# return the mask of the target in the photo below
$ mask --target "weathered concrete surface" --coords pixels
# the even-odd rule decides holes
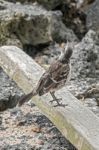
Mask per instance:
[[[42,111],[57,127],[66,138],[70,140],[72,144],[73,144],[80,150],[98,150],[99,148],[99,120],[91,111],[84,107],[83,106],[76,98],[67,91],[65,87],[64,88],[56,92],[57,96],[61,97],[62,99],[62,103],[68,105],[65,107],[59,107],[53,108],[49,101],[51,100],[51,98],[49,94],[47,94],[41,97],[37,96],[33,98],[34,103],[39,107]],[[5,46],[0,49],[1,56],[0,54],[0,64],[9,75],[9,76],[13,78],[24,91],[26,93],[28,93],[36,84],[40,77],[44,71],[43,69],[21,50],[13,46]]]

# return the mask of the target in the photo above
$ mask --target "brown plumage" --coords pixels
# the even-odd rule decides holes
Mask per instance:
[[[66,84],[70,77],[70,58],[72,54],[72,47],[68,45],[67,45],[65,49],[62,50],[64,50],[61,54],[58,60],[56,60],[52,63],[47,71],[45,71],[45,73],[41,76],[40,80],[39,80],[37,85],[36,88],[33,89],[33,91],[26,95],[21,97],[19,101],[19,106],[23,105],[26,101],[28,101],[34,96],[38,94],[40,96],[44,95],[46,93],[50,92],[54,100],[53,101],[55,100],[59,106],[60,104],[57,98],[55,97],[54,92],[59,89],[63,87]]]

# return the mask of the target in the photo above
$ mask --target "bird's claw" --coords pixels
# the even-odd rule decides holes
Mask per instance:
[[[60,103],[56,105],[53,106],[55,107],[59,106],[64,107],[69,105]]]
[[[57,99],[54,99],[49,102],[53,103],[54,101],[58,103],[63,99],[61,98]]]
[[[64,107],[68,105],[64,104],[63,104],[59,102],[63,99],[61,98],[57,99],[54,99],[49,102],[53,103],[54,101],[58,104],[54,105],[54,107],[60,106]]]

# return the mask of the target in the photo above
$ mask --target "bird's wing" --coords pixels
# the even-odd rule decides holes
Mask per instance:
[[[41,77],[37,85],[36,90],[37,92],[40,96],[47,92],[46,90],[46,86],[47,87],[53,83],[51,79],[50,78],[50,74],[46,72],[41,76]]]
[[[54,63],[50,66],[53,66],[49,68],[49,73],[51,77],[52,80],[57,83],[61,82],[62,80],[66,80],[68,76],[70,69],[69,64],[64,64],[58,61],[55,63]]]
[[[38,94],[40,95],[44,95],[43,94],[48,92],[52,89],[54,89],[59,83],[60,85],[62,81],[66,82],[68,74],[69,74],[69,69],[70,69],[68,64],[63,64],[60,62],[57,61],[52,64],[51,65],[48,70],[48,71],[45,72],[40,79],[37,86],[37,90],[36,88]]]

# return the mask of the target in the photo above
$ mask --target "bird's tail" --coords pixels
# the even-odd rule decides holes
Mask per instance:
[[[18,102],[18,106],[22,106],[25,102],[28,102],[31,98],[37,94],[34,89],[33,91],[25,95],[21,96],[21,97]]]

